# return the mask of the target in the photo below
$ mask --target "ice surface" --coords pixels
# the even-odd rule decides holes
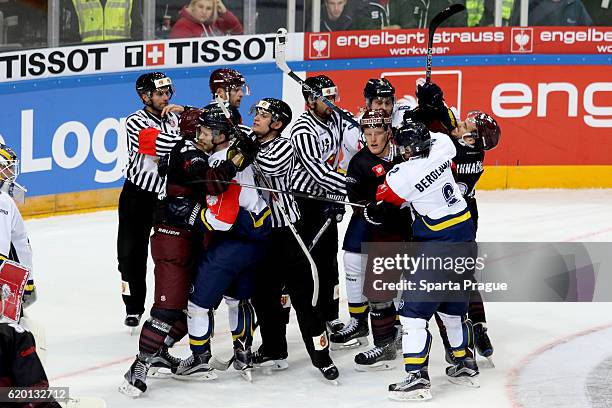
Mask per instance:
[[[326,407],[383,407],[401,404],[386,399],[387,384],[401,380],[404,375],[400,357],[396,362],[397,368],[387,372],[359,373],[352,368],[355,351],[332,352],[332,356],[341,371],[340,385],[336,387],[324,383],[320,374],[310,365],[293,316],[288,330],[290,369],[269,375],[255,372],[253,384],[248,384],[232,371],[220,373],[218,380],[200,383],[190,383],[167,380],[148,380],[149,389],[139,400],[132,400],[118,393],[117,388],[137,351],[138,335],[130,336],[123,324],[124,312],[120,294],[120,277],[116,267],[116,211],[102,212],[28,220],[27,224],[35,254],[38,302],[29,309],[30,316],[45,324],[47,339],[47,371],[53,386],[70,386],[71,395],[103,397],[110,407]],[[531,384],[532,377],[555,385],[559,378],[558,392],[563,396],[565,382],[573,373],[565,368],[565,358],[583,361],[585,365],[597,365],[605,355],[612,356],[612,331],[593,348],[568,340],[556,359],[546,355],[546,369],[542,370],[534,352],[543,347],[578,332],[611,323],[609,304],[512,303],[487,303],[490,336],[494,344],[496,369],[481,364],[480,389],[468,389],[451,384],[445,379],[443,353],[435,325],[432,329],[434,340],[430,361],[433,399],[427,406],[511,407],[525,384]],[[479,241],[597,241],[612,242],[612,190],[478,191],[480,218]],[[217,313],[217,328],[212,350],[225,358],[232,352],[225,309],[223,305]],[[184,340],[171,352],[184,356],[190,352]],[[530,387],[529,391],[539,406],[546,406],[547,398],[537,399],[538,387]],[[348,314],[345,301],[341,306],[342,316],[346,321]],[[149,273],[149,293],[152,289],[152,273]],[[578,371],[583,375],[589,372],[589,366]]]

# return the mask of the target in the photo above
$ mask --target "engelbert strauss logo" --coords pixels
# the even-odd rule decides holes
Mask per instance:
[[[512,28],[511,33],[511,53],[529,53],[533,52],[533,28]]]
[[[309,59],[322,59],[330,57],[330,46],[331,40],[330,33],[320,33],[315,34],[310,34]]]

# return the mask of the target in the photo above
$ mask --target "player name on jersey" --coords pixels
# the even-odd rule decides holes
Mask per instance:
[[[432,171],[417,183],[415,187],[419,192],[423,192],[427,188],[431,186],[441,175],[443,175],[445,170],[451,166],[451,161],[449,160],[444,163],[437,168]]]

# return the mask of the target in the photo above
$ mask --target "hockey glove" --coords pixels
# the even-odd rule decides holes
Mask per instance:
[[[394,208],[393,204],[388,203],[383,201],[368,203],[362,214],[367,222],[372,225],[379,226],[383,224],[385,220],[385,215],[387,210],[390,206]]]
[[[239,130],[237,130],[230,144],[228,151],[227,157],[230,161],[240,153],[241,158],[236,165],[240,172],[252,164],[258,151],[258,144],[243,132]]]
[[[443,92],[439,86],[433,82],[429,82],[422,85],[418,85],[416,93],[417,98],[419,107],[424,110],[436,110],[444,107],[444,96]]]
[[[328,202],[324,210],[324,214],[325,218],[330,218],[338,223],[341,222],[346,211],[345,209],[345,205],[340,203],[336,203]],[[346,196],[342,194],[328,192],[325,197],[331,200],[344,201]]]

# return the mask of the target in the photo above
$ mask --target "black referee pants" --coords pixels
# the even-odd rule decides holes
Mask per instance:
[[[149,241],[153,225],[155,208],[157,201],[157,193],[145,191],[126,179],[119,199],[118,214],[119,218],[117,244],[118,267],[122,281],[122,296],[126,309],[126,314],[143,314],[145,310],[146,284],[146,276]]]
[[[329,349],[325,338],[321,339],[321,335],[325,333],[326,328],[324,318],[318,313],[318,309],[312,307],[313,281],[310,265],[296,239],[288,227],[273,228],[269,237],[266,257],[256,275],[255,292],[252,300],[256,311],[264,352],[268,356],[275,358],[285,358],[287,354],[286,330],[287,316],[287,310],[281,304],[281,294],[284,287],[285,293],[289,293],[291,304],[296,312],[298,322],[304,343],[313,364],[318,367],[330,365]]]
[[[336,222],[333,220],[311,251],[311,254],[317,266],[319,275],[319,300],[318,305],[321,314],[327,322],[338,318],[339,308],[339,273],[337,257],[339,244],[338,239],[338,231]],[[307,248],[313,240],[327,220],[323,213],[327,204],[320,201],[299,198],[295,197],[302,215],[303,231],[302,235]]]

